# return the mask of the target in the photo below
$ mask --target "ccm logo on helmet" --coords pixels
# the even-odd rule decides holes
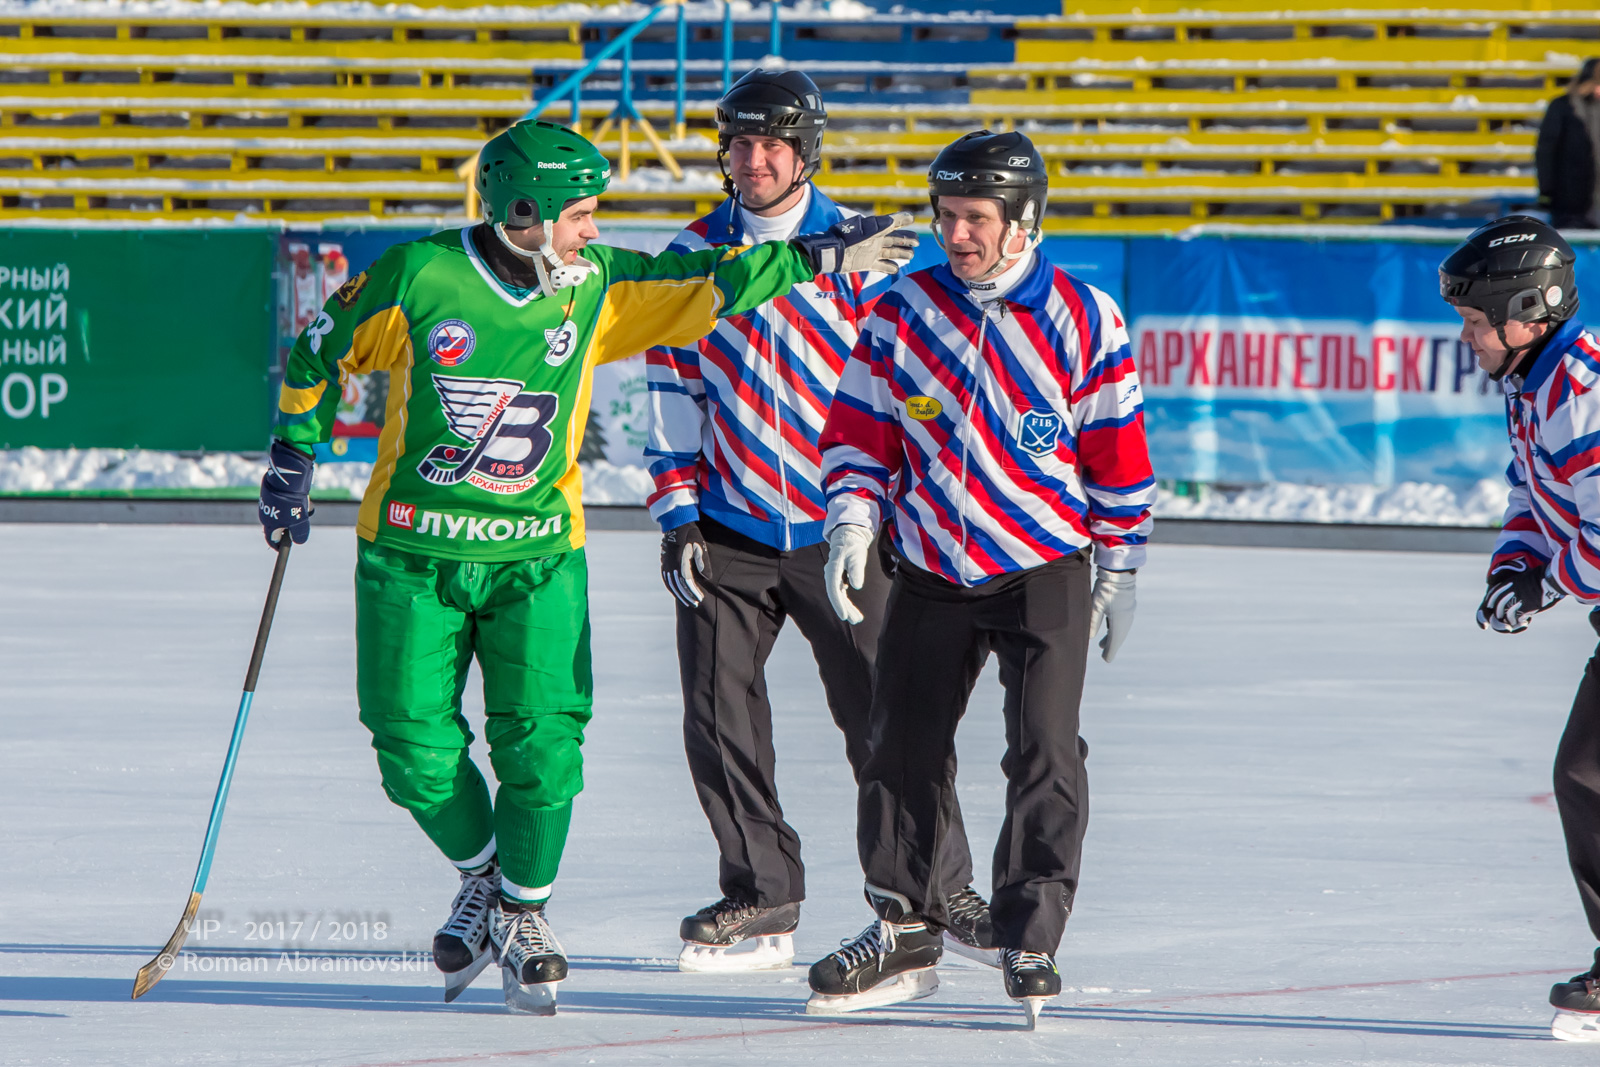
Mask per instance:
[[[567,169],[567,162],[551,162],[542,160],[537,162],[537,169]]]
[[[1527,234],[1511,235],[1494,239],[1488,242],[1488,247],[1492,248],[1507,244],[1518,243],[1535,240],[1538,234],[1528,233]]]
[[[944,171],[942,170],[935,173],[935,180],[944,181],[963,181],[963,172]]]

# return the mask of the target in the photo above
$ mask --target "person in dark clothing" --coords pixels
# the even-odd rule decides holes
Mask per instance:
[[[1565,94],[1551,101],[1541,121],[1535,155],[1540,207],[1551,212],[1551,224],[1558,229],[1597,229],[1595,212],[1600,168],[1600,58],[1588,58]]]

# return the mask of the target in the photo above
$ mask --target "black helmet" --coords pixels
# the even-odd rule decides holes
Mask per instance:
[[[1503,331],[1507,321],[1560,324],[1575,315],[1579,302],[1574,273],[1575,253],[1554,228],[1530,216],[1514,215],[1498,219],[1477,229],[1443,261],[1439,268],[1441,296],[1452,305],[1476,309],[1484,314],[1511,355],[1494,379],[1501,379],[1534,345],[1512,348]]]
[[[1575,252],[1554,228],[1530,216],[1512,215],[1489,223],[1476,230],[1439,265],[1441,296],[1450,304],[1480,310],[1493,325],[1500,326],[1509,321],[1562,323],[1571,317],[1579,306],[1574,274]]]
[[[939,196],[953,196],[994,199],[1002,202],[1005,221],[1016,224],[1025,234],[1040,230],[1048,191],[1048,174],[1042,158],[1029,138],[1018,132],[995,133],[985,129],[966,134],[942,150],[934,160],[928,174],[930,200],[937,215]]]
[[[820,91],[807,75],[797,70],[774,71],[755,69],[741,77],[717,103],[715,116],[718,130],[718,161],[724,177],[724,191],[732,197],[736,193],[726,165],[726,156],[733,138],[740,135],[779,138],[793,143],[804,165],[799,176],[777,200],[782,199],[812,176],[820,164],[827,117]]]

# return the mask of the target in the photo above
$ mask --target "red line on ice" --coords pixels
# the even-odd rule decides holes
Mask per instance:
[[[615,1042],[607,1042],[533,1049],[468,1054],[455,1056],[367,1063],[358,1067],[428,1067],[432,1065],[479,1063],[500,1059],[521,1058],[610,1049],[717,1040],[735,1037],[746,1038],[814,1031],[848,1025],[840,1020],[792,1026],[702,1034],[682,1034]],[[1111,1008],[1201,1000],[1260,997],[1491,979],[1565,974],[1571,968],[1563,968],[1356,983],[1235,992],[1195,994],[1063,1006],[1068,1016],[1074,1008]],[[950,1012],[952,1016],[970,1016],[972,1012]]]
[[[1184,1001],[1275,996],[1306,993],[1378,988],[1399,986],[1557,974],[1564,974],[1571,968],[1564,968],[1441,977],[1340,984],[1310,987],[1290,987],[1267,990],[1196,994],[1107,1002],[1084,1003],[1075,1006],[1086,1008],[1104,1008],[1143,1004],[1163,1004]]]

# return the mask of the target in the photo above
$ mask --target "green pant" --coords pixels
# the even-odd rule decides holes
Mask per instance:
[[[361,722],[371,731],[384,788],[391,800],[410,811],[422,829],[454,863],[472,867],[498,850],[506,894],[520,899],[543,900],[555,878],[570,819],[572,798],[582,789],[582,739],[593,705],[586,559],[582,549],[516,562],[476,563],[425,556],[360,542],[355,580],[357,613],[357,683]],[[483,776],[467,754],[472,734],[461,712],[461,698],[474,654],[483,675],[490,760],[500,785],[492,806]]]

